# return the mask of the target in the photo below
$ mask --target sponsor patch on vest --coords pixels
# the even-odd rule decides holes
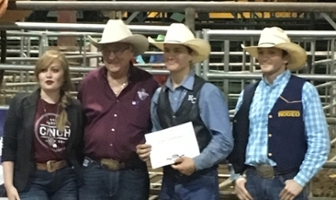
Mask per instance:
[[[278,112],[278,117],[299,117],[301,116],[301,112],[298,110],[283,110]]]
[[[188,97],[188,101],[189,101],[193,104],[195,104],[197,99],[197,98],[192,95],[189,95]]]

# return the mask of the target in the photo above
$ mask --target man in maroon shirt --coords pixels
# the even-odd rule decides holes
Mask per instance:
[[[84,79],[79,90],[78,99],[82,102],[87,119],[84,138],[85,142],[85,153],[86,157],[83,164],[83,177],[84,184],[80,189],[80,200],[106,199],[121,200],[132,199],[143,200],[147,200],[149,196],[149,179],[146,164],[140,160],[135,151],[136,145],[144,142],[144,134],[150,131],[151,126],[150,119],[150,108],[151,98],[158,85],[152,75],[145,71],[133,66],[131,61],[134,56],[142,54],[148,47],[148,41],[144,36],[140,35],[132,34],[125,24],[120,20],[109,20],[104,29],[101,41],[97,42],[90,38],[93,45],[97,47],[102,53],[103,61],[105,66],[90,72]]]

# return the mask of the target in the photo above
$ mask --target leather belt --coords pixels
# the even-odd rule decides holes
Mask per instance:
[[[116,171],[127,168],[126,167],[126,164],[117,160],[109,158],[97,159],[93,159],[89,157],[86,156],[84,162],[83,166],[85,166],[89,163],[93,163],[97,164],[102,168],[106,170]]]
[[[263,178],[268,179],[272,179],[277,176],[281,174],[277,171],[277,167],[275,166],[267,165],[263,164],[265,165],[251,166],[249,166],[248,169],[250,169],[255,170],[258,175]]]
[[[100,164],[103,169],[111,170],[113,171],[117,171],[125,168],[125,164],[126,163],[122,162],[112,159],[110,159],[104,158],[100,160]]]
[[[51,173],[52,172],[54,172],[66,166],[67,166],[67,161],[65,160],[55,161],[57,160],[50,160],[45,163],[36,163],[36,168],[39,170],[45,170]]]
[[[130,159],[126,161],[119,161],[111,158],[95,159],[86,156],[83,164],[85,167],[85,163],[94,163],[98,164],[102,168],[106,170],[116,171],[125,169],[140,168],[147,168],[146,164],[138,158],[132,159]]]

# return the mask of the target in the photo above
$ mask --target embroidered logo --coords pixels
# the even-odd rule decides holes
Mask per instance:
[[[188,97],[188,101],[189,101],[193,104],[195,104],[197,99],[197,98],[192,95],[189,95]]]
[[[137,92],[138,96],[140,100],[145,100],[149,95],[145,90],[143,87],[141,90]]]
[[[300,117],[301,115],[300,111],[298,110],[282,110],[284,111],[279,111],[278,113],[278,117]]]

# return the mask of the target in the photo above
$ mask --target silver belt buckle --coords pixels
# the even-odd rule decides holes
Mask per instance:
[[[268,179],[272,179],[276,176],[275,175],[274,167],[270,165],[258,165],[260,166],[256,166],[256,170],[259,176],[263,177],[262,178]]]

